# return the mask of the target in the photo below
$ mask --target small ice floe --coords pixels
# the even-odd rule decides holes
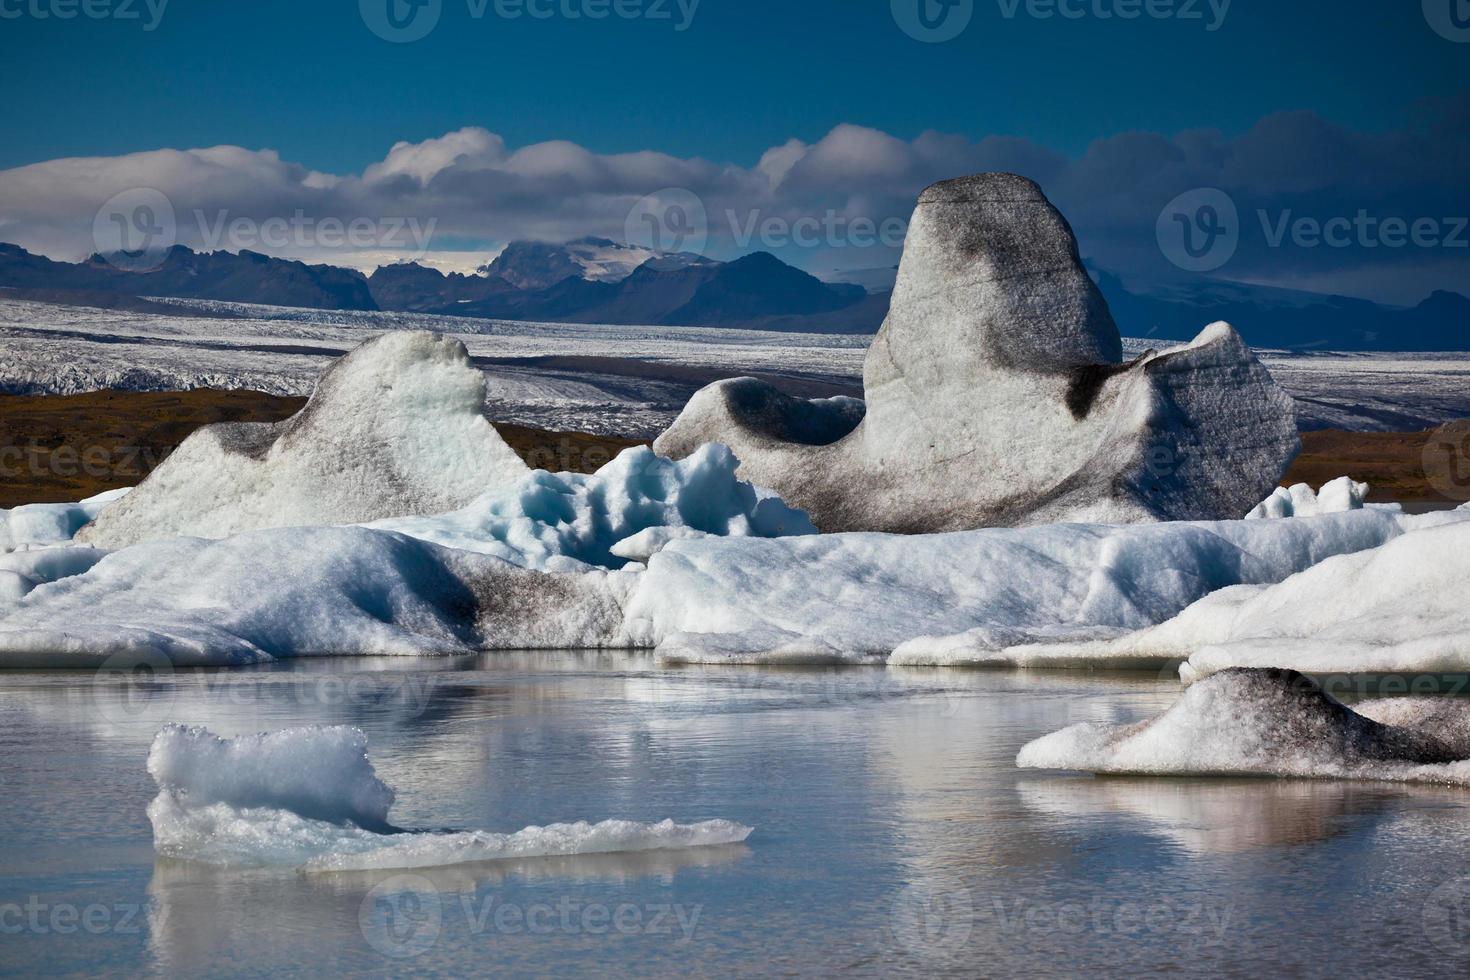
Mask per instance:
[[[156,736],[147,766],[160,791],[148,808],[157,852],[166,857],[232,867],[298,867],[310,872],[434,867],[497,860],[633,852],[733,844],[745,841],[753,829],[727,820],[710,820],[689,824],[613,820],[532,826],[513,833],[412,831],[394,827],[388,819],[395,792],[378,778],[367,755],[367,738],[358,728],[314,727],[223,739],[205,729],[170,724]]]
[[[1363,509],[1371,488],[1368,484],[1354,481],[1349,477],[1344,476],[1323,485],[1319,492],[1304,483],[1275,490],[1272,495],[1255,507],[1247,516],[1246,520],[1277,519],[1296,517],[1310,517]]]
[[[1313,680],[1292,670],[1230,669],[1192,686],[1164,715],[1132,725],[1082,723],[1033,741],[1021,750],[1016,761],[1021,768],[1067,770],[1136,775],[1269,775],[1285,777],[1340,778],[1470,785],[1470,702],[1447,699],[1387,699],[1364,702],[1350,708],[1332,698]]]

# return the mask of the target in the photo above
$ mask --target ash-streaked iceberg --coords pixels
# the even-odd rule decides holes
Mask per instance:
[[[1241,518],[1276,485],[1300,447],[1293,404],[1227,324],[1212,324],[1192,344],[1123,362],[1120,335],[1104,300],[1082,265],[1071,229],[1034,183],[1013,174],[983,174],[932,185],[920,197],[907,237],[889,315],[867,354],[864,373],[866,406],[795,399],[751,377],[724,381],[700,391],[654,447],[677,459],[712,441],[730,445],[742,461],[742,474],[806,511],[823,532],[868,531],[923,533],[1072,521],[1110,523]]]
[[[1351,708],[1332,698],[1313,680],[1293,670],[1230,669],[1192,686],[1163,716],[1133,724],[1082,723],[1029,743],[1018,754],[1018,767],[1142,775],[1267,775],[1308,778],[1343,778],[1470,785],[1470,704],[1450,699],[1385,699],[1361,703]]]
[[[425,331],[402,331],[382,335],[362,345],[325,369],[308,404],[296,416],[279,423],[220,423],[194,433],[127,497],[106,509],[76,535],[79,542],[112,550],[152,539],[179,536],[218,538],[260,528],[355,523],[405,515],[438,513],[464,506],[487,490],[513,483],[530,471],[484,416],[485,378],[471,363],[462,342]]]
[[[687,823],[614,820],[533,826],[512,833],[415,831],[394,827],[388,818],[396,795],[377,775],[367,753],[367,737],[356,728],[318,726],[223,739],[205,729],[170,724],[157,735],[149,753],[148,766],[159,792],[147,809],[158,854],[171,858],[232,867],[297,867],[309,872],[433,867],[496,860],[631,852],[734,844],[745,841],[753,829],[724,819]]]

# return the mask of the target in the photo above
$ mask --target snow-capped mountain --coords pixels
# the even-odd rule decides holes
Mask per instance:
[[[588,237],[561,244],[527,241],[513,241],[493,260],[477,270],[484,276],[502,279],[521,289],[535,290],[548,288],[568,278],[576,277],[591,282],[617,283],[627,279],[637,269],[651,262],[662,271],[717,263],[693,253],[669,253],[594,237]]]

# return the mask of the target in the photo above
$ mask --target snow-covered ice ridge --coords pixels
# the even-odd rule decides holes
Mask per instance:
[[[476,359],[560,356],[606,357],[722,371],[730,375],[773,372],[816,377],[859,388],[868,337],[798,334],[710,328],[640,327],[508,322],[418,314],[323,311],[195,301],[164,301],[179,306],[177,317],[0,299],[0,391],[24,394],[72,393],[102,389],[177,390],[201,387],[254,389],[276,394],[306,395],[325,364],[377,332],[423,328],[458,336]],[[1258,353],[1279,384],[1295,397],[1304,427],[1412,431],[1470,416],[1470,354]],[[490,380],[489,401],[497,420],[546,428],[653,437],[673,421],[698,385],[580,370],[481,363]],[[1125,356],[1134,358],[1160,341],[1124,338]],[[222,319],[189,315],[197,308],[229,311],[241,319]]]
[[[496,649],[653,649],[668,662],[782,662],[1156,667],[1180,655],[1176,646],[1129,641],[1190,607],[1280,583],[1285,591],[1351,563],[1370,563],[1398,550],[1463,563],[1470,510],[1418,516],[1376,506],[1309,518],[1120,526],[1063,525],[918,536],[875,534],[813,535],[799,514],[736,479],[734,457],[714,447],[677,464],[633,448],[594,476],[535,474],[444,517],[396,519],[371,526],[258,530],[217,540],[171,537],[111,552],[69,547],[13,553],[0,566],[54,554],[67,559],[0,602],[0,662],[10,666],[96,665],[120,651],[167,657],[178,665],[239,664],[300,656],[453,654]],[[1282,666],[1292,666],[1292,648],[1282,647]],[[1454,654],[1470,664],[1470,643]]]
[[[367,738],[358,728],[318,727],[222,738],[202,728],[169,724],[155,738],[146,763],[159,791],[148,808],[158,854],[173,858],[236,867],[295,867],[311,872],[431,867],[494,860],[687,848],[742,843],[753,829],[727,820],[646,823],[618,820],[532,826],[508,834],[479,830],[452,832],[402,830],[389,822],[395,791],[378,778],[367,753]]]

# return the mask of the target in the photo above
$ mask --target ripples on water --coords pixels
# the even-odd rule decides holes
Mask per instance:
[[[147,684],[96,683],[90,673],[18,672],[0,676],[0,971],[17,973],[219,975],[414,972],[649,976],[801,974],[918,975],[1190,972],[1417,973],[1463,970],[1470,951],[1470,791],[1335,782],[1111,779],[1016,771],[1014,753],[1030,739],[1078,721],[1127,721],[1159,713],[1177,697],[1177,685],[1151,676],[885,670],[663,669],[621,656],[541,654],[458,661],[331,661],[236,672],[179,672]],[[314,875],[285,871],[232,871],[155,859],[144,810],[155,789],[143,766],[154,733],[165,720],[204,724],[225,735],[315,723],[356,724],[367,732],[378,773],[399,790],[398,824],[506,830],[567,820],[727,818],[757,827],[747,845],[687,851],[518,861],[421,871]]]

